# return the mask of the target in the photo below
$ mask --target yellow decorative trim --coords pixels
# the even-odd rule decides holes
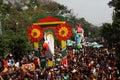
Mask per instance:
[[[36,25],[51,25],[56,24],[67,23],[64,21],[58,21],[56,22],[47,22],[35,23],[32,24]]]
[[[39,48],[38,42],[34,42],[34,48],[38,48],[37,49]]]
[[[62,50],[65,46],[66,48],[66,41],[62,40],[61,41]]]

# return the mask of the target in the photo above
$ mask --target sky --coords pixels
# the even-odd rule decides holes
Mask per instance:
[[[83,17],[87,21],[90,23],[91,23],[96,26],[100,26],[104,23],[112,23],[112,12],[113,12],[112,8],[109,8],[108,3],[110,0],[53,0],[55,1],[66,6],[67,6],[68,9],[72,9],[72,11],[76,17],[81,18]]]

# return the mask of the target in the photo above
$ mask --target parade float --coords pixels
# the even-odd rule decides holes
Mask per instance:
[[[46,54],[50,55],[49,54],[53,56],[54,56],[54,36],[61,41],[62,55],[62,64],[65,66],[67,66],[67,62],[66,47],[66,40],[70,38],[72,34],[72,30],[68,23],[66,21],[64,17],[62,16],[47,14],[45,15],[36,17],[34,20],[33,24],[29,27],[28,28],[28,37],[33,44],[34,44],[35,56],[38,56],[39,55],[38,52],[39,45],[37,44],[43,39],[44,39],[44,43],[42,45],[43,49],[47,52],[49,52]],[[51,28],[54,31],[50,31]]]

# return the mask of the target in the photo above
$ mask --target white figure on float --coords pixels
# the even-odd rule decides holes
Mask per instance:
[[[43,48],[47,53],[47,54],[51,53],[53,57],[54,55],[54,38],[52,32],[49,32],[44,34],[44,38],[45,40],[43,44]]]

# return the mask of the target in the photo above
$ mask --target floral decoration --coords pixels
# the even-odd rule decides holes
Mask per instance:
[[[67,23],[63,23],[65,24],[61,24],[57,26],[56,31],[55,33],[57,38],[60,40],[66,40],[70,38],[72,34],[72,31],[70,27]]]
[[[33,42],[39,42],[43,37],[43,31],[41,27],[37,25],[33,25],[29,27],[28,30],[28,38]]]

